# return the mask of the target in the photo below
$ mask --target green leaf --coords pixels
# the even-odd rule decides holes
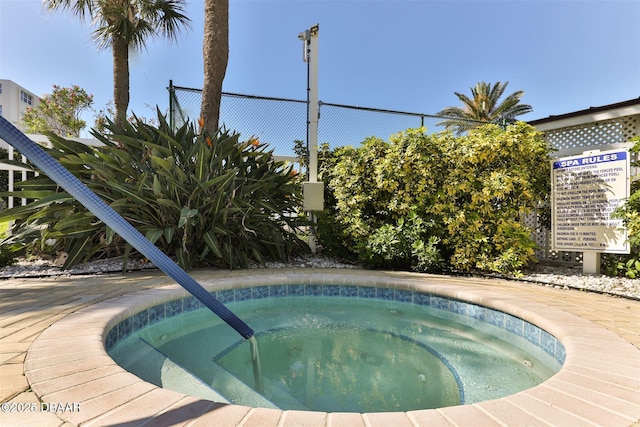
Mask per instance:
[[[121,185],[111,181],[108,185],[121,193],[132,201],[141,204],[148,204],[149,200],[144,198],[139,194]]]
[[[4,192],[0,193],[0,197],[7,197],[12,196],[18,198],[38,199],[42,199],[59,193],[53,190],[42,190],[38,191],[34,190],[32,191],[24,191]]]
[[[163,230],[153,229],[151,230],[150,230],[145,233],[145,237],[152,243],[155,244],[158,239],[163,236],[164,232]]]
[[[211,231],[207,231],[204,235],[204,240],[207,245],[215,255],[216,257],[220,258],[224,257],[223,256],[214,233]]]
[[[106,244],[109,245],[111,244],[116,234],[114,230],[109,227],[106,227],[106,234],[105,241],[106,239]]]
[[[12,166],[18,169],[18,170],[22,170],[31,171],[31,172],[36,171],[35,167],[32,167],[32,165],[23,162],[19,160],[1,159],[0,158],[0,163]]]
[[[172,153],[172,151],[170,147],[152,143],[148,141],[145,141],[145,147],[146,147],[152,150],[154,156],[158,157],[159,155],[165,157],[170,157]]]
[[[218,176],[207,181],[202,184],[202,188],[209,188],[213,186],[219,185],[223,188],[227,186],[233,179],[237,174],[237,169],[233,169],[220,176]]]
[[[178,224],[178,228],[181,228],[185,226],[189,220],[190,219],[194,217],[199,213],[198,209],[191,209],[187,207],[183,207],[180,212],[180,216]]]
[[[120,212],[126,208],[130,206],[130,204],[129,200],[125,197],[126,198],[120,198],[113,201],[109,204],[110,207],[118,212]]]
[[[198,182],[202,182],[204,179],[208,171],[207,164],[209,163],[205,160],[208,156],[209,149],[203,144],[200,144],[199,148],[198,159],[196,166],[195,177]]]
[[[175,159],[171,156],[166,158],[162,158],[155,156],[151,156],[150,159],[153,165],[161,169],[165,172],[170,175],[174,172],[175,166]]]
[[[96,227],[91,223],[95,218],[95,214],[88,212],[80,212],[68,216],[62,219],[56,223],[54,229],[58,230],[62,230],[71,229],[70,233],[72,233],[79,229],[90,230]]]
[[[252,254],[255,259],[262,265],[264,266],[264,260],[258,249],[256,247],[252,247]]]
[[[132,250],[132,246],[127,242],[125,245],[123,256],[122,272],[123,276],[126,273],[127,265],[130,254]]]
[[[176,229],[172,227],[168,227],[164,229],[164,233],[165,239],[167,242],[167,244],[171,244],[174,235],[176,231]]]
[[[180,209],[178,205],[174,200],[170,199],[163,198],[155,199],[155,203],[160,206],[168,207],[173,209],[178,210]]]
[[[73,200],[73,199],[68,193],[57,193],[35,201],[25,206],[19,206],[0,212],[0,221],[13,220],[22,216],[23,214],[39,210],[50,205],[50,204]]]
[[[176,251],[176,257],[179,265],[184,269],[188,269],[189,265],[188,256],[182,248],[178,248]]]
[[[82,153],[90,153],[93,149],[88,145],[61,137],[53,135],[51,135],[49,139],[55,147],[61,148],[68,154],[75,153],[73,154]]]
[[[131,163],[132,159],[131,154],[124,150],[116,148],[112,148],[107,152],[101,151],[97,151],[100,158],[108,162],[111,161],[106,159],[111,159],[118,160],[120,164],[126,165]]]
[[[78,263],[91,248],[91,242],[93,238],[93,235],[89,235],[84,239],[77,239],[69,251],[68,256],[63,267],[65,269],[70,267]]]
[[[229,233],[228,232],[227,230],[217,226],[213,226],[212,229],[212,233],[213,231],[216,235],[217,234],[225,236]]]
[[[158,176],[154,175],[153,180],[153,189],[154,195],[159,197],[164,195],[163,194],[162,187],[158,178]]]

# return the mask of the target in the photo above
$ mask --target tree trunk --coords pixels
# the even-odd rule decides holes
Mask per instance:
[[[202,94],[201,117],[204,121],[204,128],[211,136],[217,131],[219,124],[220,106],[222,91],[222,85],[225,75],[228,62],[229,47],[228,42],[228,15],[229,5],[228,0],[205,0],[205,8],[204,13],[205,17],[204,28],[203,55],[204,63],[204,82]]]
[[[114,39],[112,44],[113,56],[114,99],[115,115],[114,120],[117,125],[122,125],[126,120],[129,101],[129,58],[128,44],[125,40],[119,39]]]

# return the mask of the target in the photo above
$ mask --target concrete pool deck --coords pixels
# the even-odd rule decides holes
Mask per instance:
[[[279,275],[293,279],[298,275],[313,277],[314,282],[338,275],[348,280],[393,283],[404,280],[412,287],[482,304],[523,317],[555,335],[566,347],[567,359],[561,371],[543,384],[505,398],[468,405],[403,413],[347,414],[259,409],[213,403],[156,387],[123,370],[101,350],[105,328],[124,312],[132,314],[127,307],[141,307],[148,294],[173,293],[178,286],[159,271],[114,275],[0,280],[0,382],[0,426],[160,425],[273,426],[496,426],[545,425],[568,426],[621,426],[640,425],[640,302],[626,299],[510,281],[356,270],[288,269],[235,271],[205,270],[193,272],[194,277],[203,283],[214,283],[218,280],[241,280],[255,285],[266,275]],[[122,296],[149,289],[144,295]],[[42,401],[49,404],[46,411]]]

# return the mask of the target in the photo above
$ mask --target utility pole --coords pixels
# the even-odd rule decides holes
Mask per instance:
[[[319,23],[298,34],[298,38],[303,41],[303,61],[307,63],[307,146],[309,163],[308,168],[308,181],[303,183],[303,209],[308,212],[310,219],[315,222],[314,211],[320,211],[324,209],[324,190],[323,183],[318,181],[318,123],[319,117],[318,82],[318,43]],[[309,233],[309,246],[313,253],[317,252],[315,234]]]

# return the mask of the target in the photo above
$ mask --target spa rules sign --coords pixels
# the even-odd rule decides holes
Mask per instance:
[[[626,150],[612,150],[552,160],[552,245],[554,250],[577,251],[592,251],[612,253],[629,253],[629,246],[627,242],[627,233],[620,219],[612,219],[611,215],[615,209],[623,205],[629,196],[629,178],[630,164],[629,155]]]

